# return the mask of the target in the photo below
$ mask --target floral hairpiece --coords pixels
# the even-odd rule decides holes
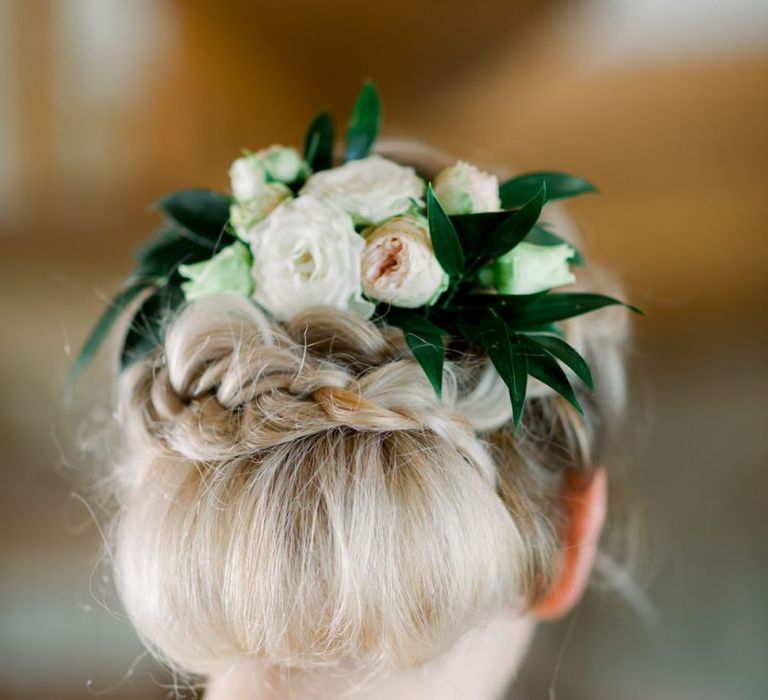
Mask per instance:
[[[462,161],[445,169],[429,184],[413,169],[371,153],[381,122],[381,102],[374,85],[366,82],[357,100],[346,131],[344,163],[334,167],[334,127],[330,115],[322,112],[310,123],[302,155],[293,147],[273,146],[255,153],[245,152],[230,168],[233,197],[205,190],[187,190],[168,195],[157,203],[167,223],[136,255],[138,264],[124,287],[100,317],[70,372],[70,386],[95,355],[118,316],[143,296],[125,337],[120,358],[123,369],[161,345],[168,317],[185,303],[211,294],[232,293],[248,297],[281,322],[310,306],[324,305],[352,311],[402,329],[407,344],[439,396],[441,392],[447,339],[458,339],[485,351],[509,389],[516,426],[523,412],[529,375],[545,383],[581,411],[570,380],[560,363],[592,389],[594,384],[587,362],[564,339],[557,322],[623,301],[600,294],[552,292],[576,280],[570,267],[584,264],[580,253],[538,220],[546,202],[597,191],[587,180],[563,173],[537,172],[520,175],[499,185],[496,177]]]

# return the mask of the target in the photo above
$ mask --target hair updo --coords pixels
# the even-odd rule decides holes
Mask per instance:
[[[599,462],[607,415],[622,402],[621,347],[625,332],[622,314],[610,309],[564,323],[568,337],[592,366],[601,395],[580,394],[584,417],[542,386],[533,387],[520,428],[513,433],[508,391],[486,357],[456,353],[446,362],[443,399],[437,396],[396,329],[378,326],[346,312],[318,307],[278,325],[247,299],[224,295],[191,302],[169,326],[163,347],[120,377],[120,413],[125,450],[116,471],[121,509],[116,522],[115,566],[119,590],[130,617],[150,648],[172,664],[194,673],[210,673],[245,657],[302,667],[339,663],[416,665],[446,651],[464,633],[501,608],[513,606],[522,612],[546,591],[556,571],[562,516],[559,492],[568,471],[589,473]]]

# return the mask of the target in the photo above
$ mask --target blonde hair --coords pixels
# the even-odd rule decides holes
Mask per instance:
[[[192,302],[171,322],[162,348],[120,377],[120,415],[126,455],[115,468],[121,507],[116,524],[116,576],[125,608],[149,647],[169,662],[193,673],[211,673],[243,658],[261,658],[282,666],[322,666],[347,661],[362,665],[416,665],[441,654],[478,623],[505,606],[523,610],[545,593],[556,572],[562,515],[559,493],[567,471],[589,473],[598,462],[606,431],[606,414],[618,412],[623,387],[621,349],[626,330],[620,315],[610,309],[566,324],[569,338],[589,360],[604,395],[579,394],[586,413],[581,417],[563,400],[535,386],[518,433],[510,427],[511,408],[504,384],[485,357],[456,351],[446,365],[444,394],[440,401],[404,343],[400,332],[334,309],[314,308],[281,325],[271,320],[251,302],[231,295]]]

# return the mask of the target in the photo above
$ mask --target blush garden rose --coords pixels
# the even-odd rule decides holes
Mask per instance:
[[[350,161],[343,165],[311,175],[302,190],[302,194],[311,194],[332,201],[350,214],[356,224],[377,224],[390,218],[406,212],[414,206],[423,207],[424,182],[411,167],[401,165],[377,155],[372,155],[362,159]]]
[[[377,227],[365,232],[366,242],[361,264],[363,289],[367,297],[403,308],[415,308],[429,304],[448,287],[448,277],[436,259],[431,243],[427,220],[422,216],[401,216],[389,220]]]

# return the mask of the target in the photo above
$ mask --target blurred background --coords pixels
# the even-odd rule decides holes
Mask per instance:
[[[768,4],[763,0],[463,0],[368,2],[352,0],[0,0],[0,475],[0,700],[168,697],[171,678],[149,660],[121,614],[98,562],[104,513],[88,510],[90,465],[75,448],[94,422],[94,395],[107,400],[107,358],[84,381],[74,410],[63,407],[63,377],[90,325],[131,268],[131,253],[158,223],[148,204],[167,191],[192,186],[226,189],[228,166],[244,147],[300,143],[307,121],[323,107],[345,118],[363,78],[374,78],[385,98],[386,134],[416,137],[470,160],[522,169],[560,169],[590,178],[602,191],[569,204],[592,256],[622,277],[628,298],[648,312],[638,324],[631,360],[632,410],[621,448],[624,485],[640,518],[644,555],[634,577],[656,608],[655,622],[612,597],[594,591],[566,621],[543,628],[511,697],[603,700],[765,698],[768,639],[768,329]]]

